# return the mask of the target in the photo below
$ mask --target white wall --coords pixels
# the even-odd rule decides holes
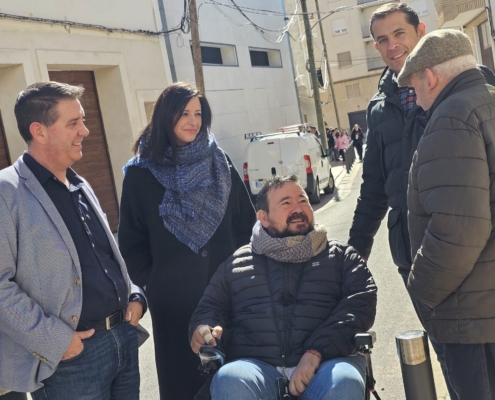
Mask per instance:
[[[0,108],[12,162],[27,148],[18,132],[13,110],[15,99],[18,93],[28,85],[38,81],[49,80],[49,70],[89,70],[94,72],[100,107],[112,165],[118,199],[122,188],[122,167],[131,156],[131,145],[147,121],[146,103],[153,102],[161,91],[170,83],[167,58],[162,38],[103,30],[2,18],[0,22]],[[123,28],[153,30],[161,29],[160,21],[155,18],[157,7],[151,0],[47,0],[41,1],[15,0],[0,0],[0,12],[8,14],[73,21]]]
[[[155,16],[156,9],[155,0],[0,0],[0,12],[7,14],[12,14],[21,16],[72,21],[82,23],[89,23],[93,24],[119,28],[152,30],[154,31],[158,30],[158,22]],[[174,3],[177,0],[166,0]]]
[[[235,45],[239,66],[203,66],[207,99],[212,107],[213,117],[212,130],[215,134],[221,147],[229,154],[237,168],[241,170],[244,157],[244,152],[247,142],[244,138],[244,133],[259,131],[266,133],[273,131],[280,126],[296,124],[300,122],[300,118],[288,42],[286,37],[281,44],[273,44],[266,41],[256,32],[252,26],[244,27],[237,26],[216,10],[213,6],[206,4],[200,7],[199,17],[201,42],[206,42]],[[178,80],[183,81],[194,82],[194,72],[191,53],[189,35],[171,35],[172,52]],[[249,47],[281,50],[282,68],[251,67]],[[177,26],[182,15],[182,2],[164,0],[168,29]],[[248,14],[256,23],[264,27],[282,27],[286,22],[280,17]],[[283,11],[282,1],[275,0],[268,2],[261,0],[249,0],[249,7]],[[247,23],[239,12],[225,8],[221,9],[238,22]]]

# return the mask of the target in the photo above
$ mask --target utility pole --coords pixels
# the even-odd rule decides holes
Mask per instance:
[[[333,102],[337,123],[338,129],[341,130],[341,126],[337,106],[337,101],[335,96],[332,78],[330,66],[328,59],[327,49],[322,23],[320,16],[320,11],[319,7],[318,0],[315,0],[316,7],[320,30],[323,47],[324,55],[326,62],[328,76],[329,84],[331,90],[331,94]]]
[[[301,0],[302,11],[305,29],[305,34],[307,43],[308,51],[308,57],[309,61],[312,85],[314,101],[316,110],[318,129],[322,137],[322,145],[325,151],[328,149],[328,143],[326,139],[326,132],[324,124],[322,109],[319,90],[319,82],[318,82],[315,64],[312,38],[312,34],[307,8],[306,0]]]
[[[196,86],[201,93],[205,95],[204,75],[203,77],[202,61],[200,41],[199,37],[198,20],[197,9],[196,4],[196,0],[190,0],[189,5],[190,24],[191,30],[192,53],[195,75]]]

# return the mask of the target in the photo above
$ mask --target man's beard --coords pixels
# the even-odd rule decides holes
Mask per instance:
[[[304,236],[314,230],[314,223],[309,223],[308,217],[303,213],[294,213],[287,218],[286,225],[284,229],[278,229],[273,225],[265,229],[269,235],[275,238],[283,238],[293,236]],[[290,228],[290,222],[297,219],[302,219],[301,224],[306,223],[305,225],[300,228],[296,226],[295,228]]]

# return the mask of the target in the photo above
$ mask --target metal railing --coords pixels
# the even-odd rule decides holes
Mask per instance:
[[[355,158],[355,153],[353,144],[352,140],[350,143],[344,151],[345,164],[347,173],[350,173],[356,157]]]

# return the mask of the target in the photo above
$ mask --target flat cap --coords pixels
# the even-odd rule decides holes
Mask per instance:
[[[473,55],[473,49],[469,37],[460,31],[452,29],[440,29],[429,33],[422,38],[407,58],[403,67],[398,77],[398,82],[400,86],[410,86],[410,78],[411,74],[423,71],[427,68],[431,68],[438,65],[455,58],[466,55]]]

